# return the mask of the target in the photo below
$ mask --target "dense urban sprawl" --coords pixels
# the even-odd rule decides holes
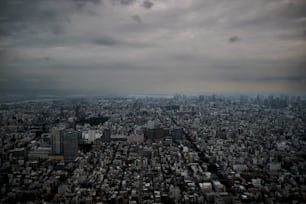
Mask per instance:
[[[4,103],[0,104],[0,173],[1,203],[14,203],[18,202],[39,203],[204,203],[210,204],[261,203],[306,203],[306,97],[285,95],[275,96],[231,96],[213,95],[189,97],[180,95],[169,98],[137,97],[117,98],[71,98],[51,100]]]

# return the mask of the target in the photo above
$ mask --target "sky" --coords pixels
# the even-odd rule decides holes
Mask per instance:
[[[306,92],[306,0],[300,0],[104,0],[0,0],[0,91],[23,90],[49,90],[104,94],[141,93],[223,92]]]

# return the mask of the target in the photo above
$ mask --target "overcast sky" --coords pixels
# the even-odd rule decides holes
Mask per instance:
[[[0,90],[24,89],[33,90],[37,89],[70,90],[97,93],[161,93],[172,92],[253,91],[257,92],[268,91],[306,91],[306,0],[87,0],[0,0]]]

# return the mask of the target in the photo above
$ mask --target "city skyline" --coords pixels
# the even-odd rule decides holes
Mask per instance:
[[[302,0],[263,0],[207,1],[197,0],[191,1],[175,0],[94,0],[42,1],[4,0],[0,4],[0,91],[21,90],[25,91],[46,90],[65,92],[97,94],[209,92],[306,92],[305,50],[306,44],[306,2]]]
[[[109,203],[138,204],[146,203],[167,204],[171,203],[218,204],[274,203],[282,204],[306,203],[306,134],[306,108],[306,97],[285,95],[277,96],[211,96],[190,97],[177,95],[170,98],[126,98],[122,97],[66,98],[51,100],[26,101],[18,103],[0,103],[0,129],[2,136],[0,142],[0,203],[7,203]]]

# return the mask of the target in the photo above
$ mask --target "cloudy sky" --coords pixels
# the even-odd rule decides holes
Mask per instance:
[[[0,0],[0,90],[71,90],[92,93],[147,93],[227,91],[235,92],[246,91],[260,92],[267,91],[306,91],[306,0],[86,0]]]

